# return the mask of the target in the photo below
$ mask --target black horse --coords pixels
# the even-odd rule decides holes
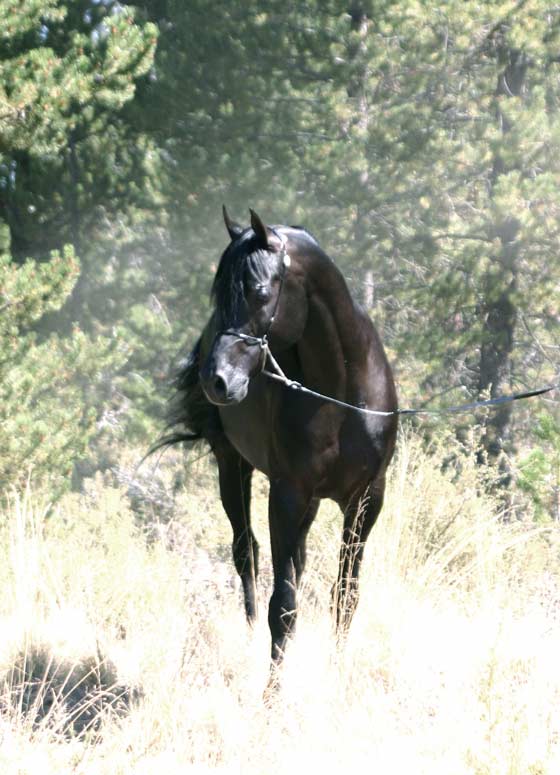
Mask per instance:
[[[242,581],[247,619],[251,622],[256,618],[256,580],[258,573],[258,545],[250,525],[250,488],[253,469],[263,471],[270,480],[269,519],[274,580],[268,619],[271,632],[273,664],[279,663],[296,621],[296,591],[304,568],[306,536],[323,497],[337,501],[344,515],[338,580],[332,591],[338,629],[346,631],[358,601],[358,577],[365,543],[382,507],[386,470],[394,451],[397,417],[390,414],[397,406],[394,382],[380,339],[367,314],[354,303],[340,271],[307,231],[301,227],[267,226],[251,210],[251,228],[243,228],[230,220],[224,207],[224,217],[231,240],[220,261],[212,289],[215,310],[188,359],[179,368],[170,425],[175,430],[162,443],[207,441],[218,463],[221,500],[233,529],[233,559]],[[355,411],[300,391],[291,381],[359,408],[381,411],[379,415]]]

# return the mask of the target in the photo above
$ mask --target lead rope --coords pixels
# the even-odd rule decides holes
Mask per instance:
[[[447,414],[468,412],[480,407],[492,407],[515,401],[545,394],[556,389],[558,385],[550,385],[533,390],[466,404],[438,409],[398,409],[390,411],[373,410],[353,405],[335,398],[320,393],[306,387],[299,382],[288,378],[272,354],[268,342],[268,336],[277,311],[286,271],[292,262],[286,250],[286,242],[283,238],[283,269],[279,291],[276,302],[274,312],[269,322],[266,334],[261,338],[257,338],[265,354],[265,364],[268,359],[274,371],[270,371],[264,368],[262,373],[271,379],[281,383],[290,389],[348,409],[368,415],[387,417],[398,415],[402,416]]]
[[[290,389],[306,394],[327,402],[368,415],[387,417],[397,415],[435,415],[467,412],[480,407],[489,407],[545,394],[554,390],[559,385],[550,385],[530,391],[523,392],[472,403],[438,409],[398,409],[390,411],[374,410],[356,406],[312,390],[293,380],[288,379],[267,346],[267,356],[276,373],[264,369],[262,373],[271,379],[280,382]]]
[[[280,285],[273,313],[269,321],[265,334],[261,337],[254,336],[234,331],[230,329],[219,332],[216,336],[223,334],[235,336],[251,345],[259,345],[264,354],[262,374],[284,385],[290,389],[316,398],[363,414],[383,417],[398,416],[456,414],[468,412],[481,407],[492,407],[545,394],[557,389],[560,385],[556,384],[546,386],[532,390],[480,401],[438,409],[399,409],[388,411],[375,410],[357,406],[348,403],[320,393],[306,387],[299,382],[288,378],[272,354],[268,342],[268,338],[277,313],[286,273],[291,264],[291,259],[286,249],[286,238],[278,234],[282,242],[282,273],[280,279]],[[264,368],[268,360],[271,364],[273,371]]]

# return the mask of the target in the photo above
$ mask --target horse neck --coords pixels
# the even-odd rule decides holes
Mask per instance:
[[[309,307],[307,323],[302,338],[298,344],[298,351],[307,386],[320,390],[325,390],[335,397],[343,397],[355,394],[355,383],[367,368],[368,354],[371,343],[371,325],[365,315],[354,304],[342,275],[332,261],[325,256],[321,256],[316,261],[309,274]]]

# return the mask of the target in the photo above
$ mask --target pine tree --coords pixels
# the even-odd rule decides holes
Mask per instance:
[[[327,119],[321,117],[321,126],[330,125],[333,141],[305,148],[304,168],[313,167],[316,202],[339,226],[333,233],[341,248],[335,252],[363,279],[373,275],[387,337],[399,359],[398,373],[411,401],[442,395],[448,401],[483,394],[494,396],[541,381],[549,381],[554,374],[554,346],[558,344],[558,223],[554,193],[558,187],[558,41],[560,19],[544,1],[462,4],[363,2],[351,3],[350,14],[340,14],[331,55]],[[485,455],[495,460],[510,436],[512,417],[510,406],[493,414],[482,441]],[[365,300],[373,301],[370,284]]]
[[[88,228],[99,216],[94,206],[105,196],[97,187],[97,200],[88,195],[98,179],[92,149],[89,171],[78,170],[81,162],[79,147],[81,140],[107,134],[114,118],[134,93],[135,80],[149,69],[155,44],[155,28],[136,23],[132,9],[114,2],[68,4],[55,0],[45,3],[0,0],[0,409],[0,487],[21,483],[30,472],[38,479],[48,478],[56,490],[68,483],[73,463],[82,455],[105,409],[100,402],[109,373],[121,366],[126,356],[121,344],[85,335],[76,325],[63,336],[45,333],[45,315],[54,315],[79,287],[80,265],[75,253],[87,252]],[[89,223],[83,218],[89,205]]]
[[[58,308],[69,294],[78,274],[79,266],[70,248],[62,255],[53,252],[48,262],[39,263],[30,259],[22,265],[14,264],[7,250],[7,229],[3,227],[4,241],[0,259],[0,491],[8,486],[22,486],[30,474],[36,481],[49,480],[52,496],[69,484],[74,462],[84,454],[98,419],[91,393],[106,376],[104,372],[118,361],[109,343],[92,340],[76,329],[71,337],[63,339],[54,334],[41,341],[32,328],[45,312]]]

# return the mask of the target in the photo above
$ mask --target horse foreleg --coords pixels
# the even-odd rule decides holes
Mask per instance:
[[[370,532],[382,508],[385,482],[371,483],[364,492],[351,498],[344,511],[344,521],[339,563],[338,580],[333,589],[333,602],[335,607],[337,631],[344,636],[348,630],[359,599],[359,574],[366,542]]]
[[[256,584],[258,573],[258,544],[252,531],[250,521],[250,506],[252,466],[239,455],[229,443],[225,441],[213,450],[218,462],[221,500],[233,530],[233,539],[232,548],[234,563],[242,582],[246,616],[249,623],[253,624],[257,615],[257,603]]]
[[[274,589],[270,600],[268,618],[272,641],[271,656],[274,669],[282,660],[287,642],[295,629],[297,614],[297,587],[305,566],[305,544],[308,530],[317,512],[319,501],[300,492],[294,487],[277,482],[271,483],[269,503],[269,520],[274,581]]]

